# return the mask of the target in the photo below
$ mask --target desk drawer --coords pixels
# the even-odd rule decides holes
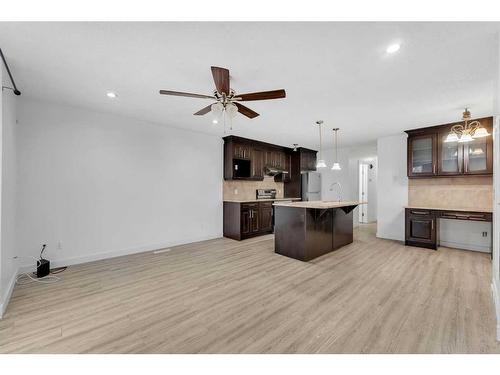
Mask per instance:
[[[440,214],[440,218],[447,219],[467,220],[474,221],[482,221],[491,222],[492,220],[492,214],[490,213],[467,212],[456,211],[445,211]]]

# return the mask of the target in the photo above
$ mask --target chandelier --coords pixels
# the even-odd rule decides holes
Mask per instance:
[[[480,122],[476,120],[470,122],[471,114],[467,107],[465,109],[462,118],[464,124],[459,124],[453,125],[451,129],[444,142],[448,143],[451,142],[456,142],[463,143],[472,141],[476,138],[486,137],[490,135],[486,129],[482,127]]]

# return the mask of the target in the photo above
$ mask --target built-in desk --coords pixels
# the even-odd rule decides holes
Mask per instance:
[[[481,209],[477,210],[463,209],[458,208],[454,209],[430,207],[405,206],[405,245],[410,246],[424,247],[437,250],[439,243],[439,218],[447,219],[492,222],[492,209]]]

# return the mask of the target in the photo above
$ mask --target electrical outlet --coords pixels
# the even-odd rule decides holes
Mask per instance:
[[[63,247],[62,241],[58,241],[57,248],[58,250],[62,250],[62,246]]]
[[[234,194],[237,195],[238,193],[238,189],[236,188],[234,188]]]
[[[482,237],[487,237],[488,233],[489,232],[483,231],[482,233]]]

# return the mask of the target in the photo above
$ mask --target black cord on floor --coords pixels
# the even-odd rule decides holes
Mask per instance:
[[[50,269],[50,274],[56,274],[64,272],[67,268],[67,266],[62,267],[55,268],[51,270]]]

